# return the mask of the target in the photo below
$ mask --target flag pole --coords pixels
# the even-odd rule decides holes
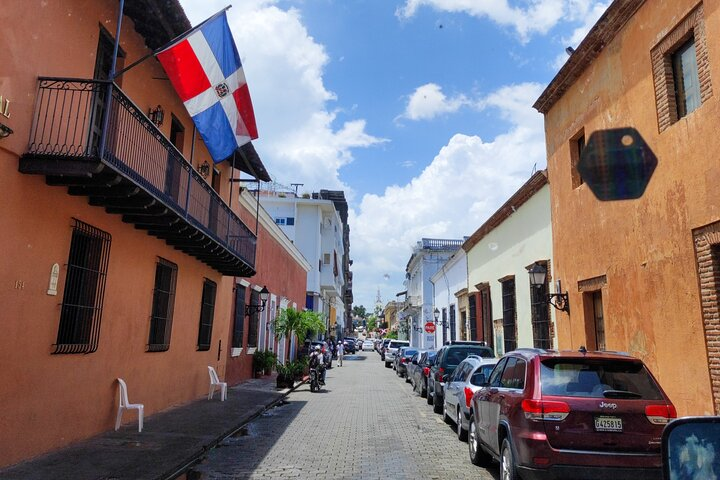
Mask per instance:
[[[220,11],[189,30],[177,36],[165,44],[142,57],[113,75],[111,79],[114,80],[121,75],[148,59],[160,53],[168,48],[173,44],[182,40],[209,22],[215,19],[232,7],[232,5],[228,5]]]

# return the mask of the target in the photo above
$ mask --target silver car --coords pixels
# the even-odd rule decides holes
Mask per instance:
[[[470,414],[469,410],[473,395],[489,377],[498,360],[497,358],[485,358],[475,355],[468,355],[457,367],[446,383],[443,407],[443,418],[446,423],[456,425],[458,438],[462,441],[467,440]]]
[[[394,366],[395,356],[400,347],[406,346],[405,347],[409,346],[409,341],[397,340],[390,340],[386,348],[384,357],[385,367],[387,368],[391,368],[391,366]]]

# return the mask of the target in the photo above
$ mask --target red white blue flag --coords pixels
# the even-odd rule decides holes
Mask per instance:
[[[193,120],[215,163],[219,163],[233,155],[236,149],[258,137],[251,99],[237,49],[224,11],[202,24],[156,55]]]

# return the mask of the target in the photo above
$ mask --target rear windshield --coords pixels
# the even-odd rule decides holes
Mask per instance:
[[[543,395],[551,395],[602,398],[619,398],[657,400],[662,400],[664,396],[643,364],[639,362],[605,360],[601,361],[554,359],[549,359],[541,362],[541,382]]]
[[[471,354],[486,358],[490,358],[494,357],[492,350],[486,347],[468,346],[455,346],[448,349],[444,363],[449,367],[454,367],[464,360],[467,356]]]
[[[410,357],[414,356],[417,352],[417,350],[415,349],[406,349],[404,352],[404,356],[409,357]]]
[[[391,341],[389,345],[389,348],[397,348],[405,346],[409,346],[409,342],[405,342]]]

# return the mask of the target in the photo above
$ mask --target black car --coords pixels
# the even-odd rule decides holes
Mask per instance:
[[[427,382],[427,392],[428,404],[433,403],[435,413],[441,413],[443,409],[444,397],[444,387],[446,379],[451,375],[459,363],[463,361],[468,355],[476,355],[483,358],[491,358],[495,357],[493,349],[487,346],[485,342],[461,341],[453,341],[446,344],[439,349],[434,364],[431,366]]]
[[[419,393],[421,397],[427,397],[427,379],[431,365],[433,364],[436,357],[436,352],[432,350],[427,350],[425,351],[419,351],[411,360],[407,367],[407,375],[413,387],[413,390]]]
[[[344,349],[344,353],[347,354],[355,354],[356,352],[356,345],[357,339],[348,337],[343,340]]]
[[[418,351],[417,349],[409,347],[401,347],[396,356],[395,361],[395,367],[396,373],[400,378],[405,377],[407,382],[409,382],[409,378],[407,376],[407,366],[412,358]]]

